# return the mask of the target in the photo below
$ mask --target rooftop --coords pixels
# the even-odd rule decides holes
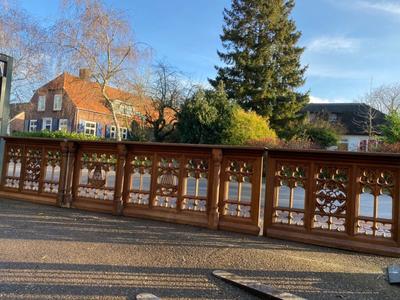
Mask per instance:
[[[311,114],[325,113],[332,114],[336,114],[338,123],[339,122],[344,126],[346,130],[346,134],[353,135],[367,135],[367,133],[364,124],[368,118],[369,115],[373,116],[373,126],[377,127],[385,123],[385,114],[375,109],[364,103],[310,103],[303,108],[301,112],[307,112]]]

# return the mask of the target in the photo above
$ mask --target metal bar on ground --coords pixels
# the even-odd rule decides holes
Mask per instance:
[[[287,292],[283,292],[261,283],[257,281],[253,280],[224,271],[220,270],[216,270],[212,272],[214,276],[237,286],[245,289],[252,293],[262,297],[264,299],[289,300],[297,300],[306,299]]]

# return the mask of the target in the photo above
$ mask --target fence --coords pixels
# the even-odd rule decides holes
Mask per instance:
[[[122,142],[97,142],[6,137],[3,172],[0,188],[1,197],[127,216],[146,218],[218,229],[235,231],[259,235],[262,221],[265,236],[386,255],[400,256],[399,205],[399,183],[400,155],[368,154],[336,152],[310,151],[268,150],[263,170],[263,158],[267,152],[261,148]],[[260,218],[262,177],[264,171],[266,175],[266,199],[263,219]]]

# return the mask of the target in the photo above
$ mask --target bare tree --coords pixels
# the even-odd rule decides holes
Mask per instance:
[[[155,141],[162,142],[175,130],[177,118],[177,114],[180,106],[190,92],[191,88],[185,87],[184,81],[181,73],[164,63],[160,62],[154,67],[154,71],[150,85],[147,90],[147,94],[151,100],[151,104],[146,109],[146,121],[152,128]]]
[[[367,134],[369,138],[372,138],[380,134],[379,125],[378,123],[377,125],[377,118],[379,118],[380,114],[380,112],[373,107],[370,103],[360,103],[358,110],[356,113],[356,117],[353,120],[353,124],[357,126],[362,129],[363,133]]]
[[[8,55],[14,57],[13,68],[13,78],[11,94],[11,102],[25,102],[29,101],[35,89],[42,85],[49,75],[51,63],[46,42],[47,38],[46,30],[28,14],[23,10],[16,6],[11,6],[5,1],[0,1],[0,52]]]
[[[65,0],[63,6],[64,15],[57,23],[53,29],[53,33],[61,50],[62,60],[68,64],[61,64],[63,68],[69,70],[72,68],[77,69],[82,66],[89,68],[91,72],[91,79],[98,83],[101,88],[101,92],[107,106],[110,110],[116,127],[117,140],[121,140],[120,127],[119,120],[117,116],[119,110],[114,106],[115,100],[121,100],[128,101],[131,99],[114,99],[108,91],[108,87],[111,86],[121,89],[126,89],[135,73],[135,67],[138,60],[139,52],[134,42],[132,30],[126,17],[123,12],[106,6],[99,0]]]
[[[368,93],[362,98],[362,102],[366,103],[370,105],[380,111],[388,114],[392,112],[400,112],[400,81],[399,83],[395,83],[384,85],[374,89],[369,93]]]

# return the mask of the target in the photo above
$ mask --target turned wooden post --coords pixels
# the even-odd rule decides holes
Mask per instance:
[[[117,146],[118,150],[118,156],[116,169],[115,184],[114,196],[113,205],[113,214],[116,215],[122,215],[123,207],[122,191],[123,187],[124,172],[126,159],[127,151],[126,145],[122,144],[118,144]]]
[[[60,173],[59,178],[59,188],[57,198],[57,205],[61,207],[64,205],[65,192],[66,188],[66,181],[68,165],[68,143],[69,142],[65,141],[60,143],[61,153]]]
[[[65,186],[63,203],[63,207],[65,207],[70,208],[72,204],[73,199],[73,195],[72,191],[73,187],[73,182],[75,182],[74,177],[75,169],[75,165],[77,146],[74,142],[68,142],[67,148],[68,146],[66,173]]]
[[[219,219],[219,213],[218,209],[219,205],[219,197],[221,165],[222,159],[222,149],[212,149],[212,156],[213,166],[211,170],[211,182],[208,184],[211,184],[210,188],[211,188],[209,205],[210,205],[209,211],[208,222],[208,228],[213,229],[218,229]]]

